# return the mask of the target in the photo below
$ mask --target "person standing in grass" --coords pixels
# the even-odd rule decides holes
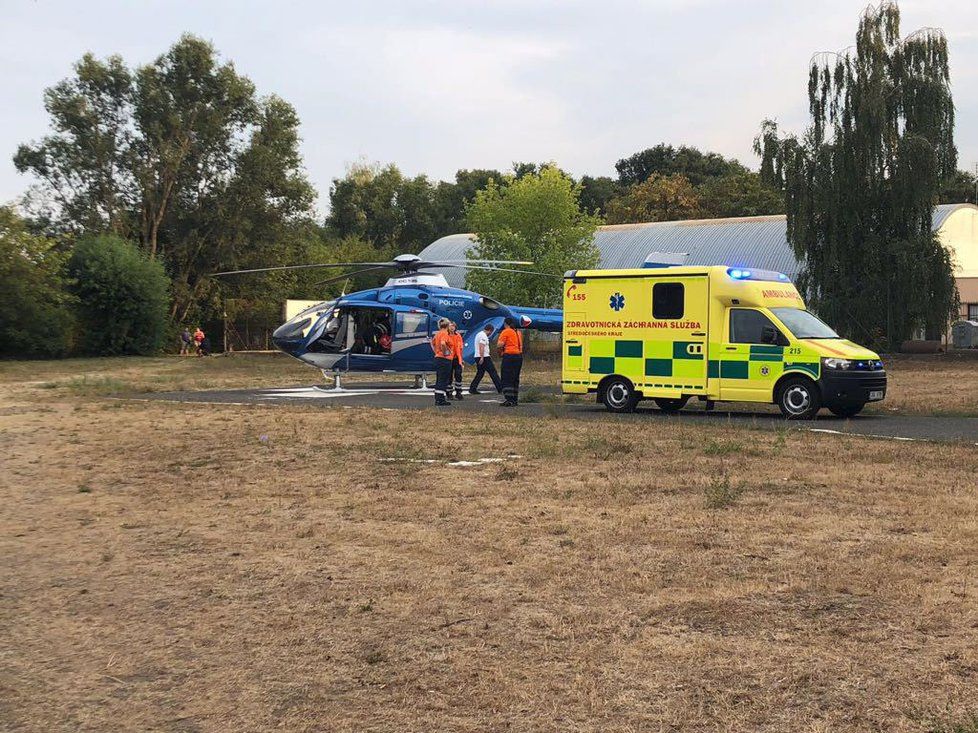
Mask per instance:
[[[497,393],[501,393],[502,389],[499,377],[491,356],[490,347],[490,338],[495,329],[492,324],[486,324],[486,326],[476,334],[474,346],[475,360],[477,370],[474,378],[469,387],[470,394],[479,394],[478,387],[484,375],[488,374],[495,388]]]
[[[520,380],[520,374],[523,363],[523,339],[517,328],[516,320],[510,316],[504,319],[504,326],[496,344],[501,356],[501,378],[504,400],[500,405],[506,407],[514,407],[518,405],[518,399]]]
[[[179,355],[189,355],[191,350],[192,338],[191,334],[188,328],[184,327],[180,337],[181,339]]]
[[[193,335],[193,340],[196,346],[196,350],[198,355],[200,354],[201,345],[205,337],[205,334],[199,326],[197,326]]]
[[[447,392],[450,388],[452,373],[452,358],[454,351],[452,338],[448,331],[450,321],[446,318],[441,318],[438,322],[439,329],[431,340],[431,344],[434,355],[434,369],[436,376],[436,382],[434,390],[435,405],[440,406],[450,406],[447,396]]]

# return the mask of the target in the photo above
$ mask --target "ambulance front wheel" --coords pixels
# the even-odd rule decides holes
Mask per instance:
[[[611,377],[604,385],[601,394],[601,400],[608,411],[619,413],[634,412],[639,399],[630,381],[620,377]]]
[[[821,398],[818,388],[813,381],[804,377],[793,377],[786,380],[780,385],[777,396],[777,403],[784,417],[793,420],[813,420],[821,407]]]
[[[855,416],[862,410],[865,405],[864,403],[848,403],[828,407],[834,415],[843,418],[850,418]]]
[[[687,403],[689,398],[688,397],[676,398],[654,398],[654,401],[659,409],[664,412],[671,413],[679,412]]]

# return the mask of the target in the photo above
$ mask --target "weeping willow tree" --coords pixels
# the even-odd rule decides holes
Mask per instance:
[[[954,115],[949,79],[947,41],[941,30],[926,28],[900,40],[900,11],[895,1],[869,7],[861,17],[855,46],[837,54],[816,54],[811,61],[808,90],[811,124],[801,138],[780,135],[776,123],[765,121],[755,142],[764,180],[785,190],[788,239],[803,265],[799,283],[812,308],[846,335],[892,349],[921,329],[932,335],[942,333],[958,302],[950,258],[932,230],[932,217],[942,179],[956,170],[957,152],[952,139]]]

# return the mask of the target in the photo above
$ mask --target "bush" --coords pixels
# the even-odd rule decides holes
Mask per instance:
[[[81,239],[75,246],[67,267],[73,280],[72,288],[78,300],[77,314],[81,332],[79,348],[86,353],[97,355],[152,354],[161,348],[166,335],[169,281],[161,264],[149,258],[129,242],[115,236],[105,235]]]
[[[30,233],[22,220],[12,209],[0,207],[0,357],[56,357],[65,355],[72,347],[74,317],[71,308],[72,298],[66,289],[65,274],[65,255],[59,251],[54,241]]]

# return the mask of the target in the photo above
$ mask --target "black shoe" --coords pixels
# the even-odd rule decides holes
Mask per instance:
[[[509,400],[506,400],[501,403],[499,403],[501,407],[516,407],[517,405],[518,404]]]
[[[468,391],[470,395],[477,395],[482,394],[476,389],[469,389]]]
[[[463,399],[463,394],[461,390],[457,390],[459,391],[456,391],[455,399],[458,401],[462,401]]]

